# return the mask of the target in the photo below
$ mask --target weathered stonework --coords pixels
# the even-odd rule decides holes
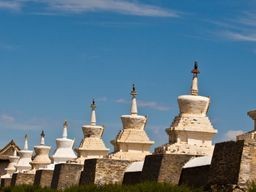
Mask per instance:
[[[35,176],[35,174],[25,173],[14,173],[12,177],[11,184],[11,186],[23,185],[24,184],[29,185],[33,185]]]
[[[12,178],[2,178],[1,181],[1,187],[6,187],[11,186],[11,182]]]
[[[140,183],[141,182],[141,178],[142,172],[140,171],[136,171],[138,172],[125,172],[123,180],[123,183],[121,184],[128,184],[128,185]]]
[[[238,182],[241,159],[243,151],[244,141],[240,141],[234,142],[235,141],[231,141],[227,142],[217,143],[215,146],[211,164],[208,182],[209,185],[220,184],[237,184]]]
[[[74,185],[78,185],[79,183],[81,172],[83,169],[83,165],[79,164],[64,163],[62,164],[56,164],[55,167],[53,174],[52,182],[51,183],[51,187],[55,189],[62,190],[68,187],[70,187]]]
[[[187,162],[193,157],[195,157],[193,155],[189,155],[171,154],[158,154],[156,155],[152,155],[146,156],[142,172],[142,176],[141,177],[142,181],[146,181],[165,182],[174,184],[178,184],[183,166]]]
[[[131,161],[122,160],[106,159],[89,159],[84,161],[84,170],[81,174],[80,184],[92,184],[90,183],[99,184],[121,183],[122,183],[124,175],[125,169],[130,165]]]
[[[35,175],[34,184],[35,185],[37,185],[43,188],[46,187],[51,187],[51,183],[53,175],[53,170],[37,170]]]
[[[204,166],[193,167],[187,168],[183,168],[181,174],[179,182],[179,185],[184,185],[194,187],[202,187],[206,186],[208,182],[208,178],[210,167],[210,165],[206,165]]]

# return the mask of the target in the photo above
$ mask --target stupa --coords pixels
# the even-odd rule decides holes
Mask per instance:
[[[17,168],[17,172],[23,172],[27,171],[31,169],[31,165],[30,164],[32,160],[32,158],[31,160],[33,152],[32,150],[28,150],[28,136],[26,135],[25,134],[24,149],[19,151],[18,153],[20,157],[20,158],[16,166],[15,167]]]
[[[44,169],[48,168],[48,167],[51,163],[51,159],[49,157],[49,152],[51,148],[50,146],[45,145],[45,136],[44,131],[42,131],[41,136],[41,138],[40,145],[34,146],[35,157],[31,163],[32,167],[33,170]]]
[[[104,127],[96,124],[96,104],[94,100],[93,101],[91,105],[91,123],[88,125],[83,125],[82,128],[84,136],[83,140],[82,140],[78,149],[77,148],[78,158],[76,161],[81,164],[84,164],[84,160],[86,159],[95,158],[102,158],[107,156],[109,150],[105,145],[102,139],[102,136],[104,131]]]
[[[178,154],[201,155],[212,155],[214,147],[212,144],[212,137],[218,132],[213,127],[207,115],[208,109],[209,109],[210,99],[209,97],[199,96],[198,93],[198,76],[199,72],[197,62],[195,62],[194,67],[192,71],[193,75],[191,91],[191,95],[182,95],[178,97],[178,102],[180,111],[179,115],[175,117],[170,127],[165,130],[169,136],[169,143],[159,147],[155,149],[155,153],[170,154]]]
[[[131,114],[129,115],[122,115],[121,118],[123,126],[123,128],[118,134],[115,139],[110,142],[114,145],[114,151],[113,153],[109,155],[109,158],[115,159],[126,160],[130,160],[139,161],[144,160],[145,156],[151,154],[149,150],[150,150],[150,148],[154,142],[150,140],[146,133],[144,129],[147,121],[147,117],[145,116],[138,115],[137,103],[136,98],[137,93],[134,84],[131,93],[132,98],[131,101]]]
[[[11,178],[13,173],[16,171],[16,167],[15,167],[19,159],[19,156],[17,156],[17,152],[18,151],[14,150],[14,154],[11,156],[9,156],[9,160],[10,162],[7,167],[6,169],[5,167],[6,173],[6,174],[2,176],[1,175],[1,179],[7,178]]]
[[[56,143],[57,147],[52,157],[54,162],[52,163],[56,164],[60,163],[64,163],[67,161],[76,159],[77,157],[73,149],[74,140],[70,139],[67,138],[68,134],[67,133],[68,125],[67,121],[65,121],[63,127],[63,131],[62,138],[58,138],[56,139]]]

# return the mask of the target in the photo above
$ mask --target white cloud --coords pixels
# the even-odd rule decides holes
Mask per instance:
[[[37,119],[23,120],[19,120],[13,116],[8,114],[1,114],[0,117],[0,126],[7,129],[20,130],[30,130],[41,129],[43,128],[42,124],[43,124],[41,120]]]
[[[21,8],[22,4],[22,3],[17,1],[13,1],[9,0],[10,1],[1,0],[0,3],[0,9],[15,10],[19,10]]]
[[[170,107],[166,105],[161,104],[153,101],[147,101],[139,100],[138,102],[138,106],[142,106],[141,107],[154,109],[160,111],[166,111],[170,110]]]
[[[0,0],[0,8],[13,9],[17,9],[29,2],[45,4],[49,10],[70,13],[77,13],[90,12],[103,11],[114,12],[129,15],[145,16],[158,17],[179,17],[180,13],[172,10],[163,8],[156,6],[150,5],[128,0],[18,0],[10,1]]]
[[[236,136],[237,136],[244,133],[242,130],[230,130],[226,132],[225,136],[225,140],[236,140]]]
[[[170,106],[166,105],[153,101],[147,101],[141,100],[137,100],[137,105],[140,107],[144,108],[148,108],[160,111],[166,111],[170,110]],[[114,102],[121,104],[127,104],[131,102],[124,99],[120,98],[121,99],[118,99]]]
[[[13,116],[6,114],[2,114],[0,117],[0,122],[7,124],[10,124],[15,122],[15,118]]]
[[[253,34],[245,34],[237,32],[225,31],[227,32],[222,32],[222,36],[223,36],[231,40],[238,41],[244,41],[255,42],[256,40],[256,32]]]
[[[117,103],[124,104],[130,103],[126,100],[121,98],[120,98],[114,101]]]

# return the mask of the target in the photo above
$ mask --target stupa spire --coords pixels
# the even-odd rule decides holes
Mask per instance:
[[[45,134],[43,130],[42,130],[41,134],[41,138],[40,145],[45,145],[45,138],[44,140]]]
[[[198,69],[198,65],[196,60],[194,63],[194,68],[191,72],[193,73],[193,76],[191,90],[191,95],[197,96],[198,94],[198,75],[200,72]]]
[[[91,125],[96,125],[96,111],[95,113],[96,108],[96,104],[94,98],[91,105]]]
[[[28,150],[28,137],[26,133],[25,137],[24,146],[24,150]]]
[[[63,138],[67,138],[67,131],[68,125],[67,120],[65,120],[63,126]]]
[[[137,105],[136,98],[137,92],[136,91],[135,84],[133,84],[132,90],[130,94],[131,94],[132,98],[131,109],[131,115],[137,115],[138,114]]]

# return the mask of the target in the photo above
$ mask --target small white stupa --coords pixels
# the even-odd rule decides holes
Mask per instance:
[[[80,144],[79,148],[77,150],[78,155],[78,159],[76,161],[81,164],[83,164],[85,159],[96,158],[103,158],[107,156],[109,150],[105,145],[102,139],[102,136],[104,131],[104,127],[96,124],[96,105],[94,99],[91,105],[91,124],[82,126],[84,137]]]
[[[51,159],[49,157],[49,152],[51,148],[50,146],[46,146],[45,143],[45,136],[44,131],[42,131],[41,136],[41,138],[40,145],[34,146],[35,157],[31,163],[32,167],[33,170],[44,169],[48,168],[48,167],[51,163]]]
[[[114,151],[113,153],[109,155],[109,158],[115,159],[126,160],[132,160],[139,161],[144,160],[145,156],[151,154],[150,152],[150,148],[154,142],[149,139],[144,129],[147,121],[147,117],[145,116],[138,115],[136,96],[137,94],[134,84],[131,93],[132,98],[131,101],[131,114],[129,115],[122,115],[121,118],[123,126],[123,128],[118,134],[115,139],[110,142],[114,145]]]
[[[68,125],[67,121],[65,121],[63,127],[63,133],[62,138],[58,138],[56,139],[56,143],[57,147],[52,157],[54,162],[52,163],[56,164],[60,163],[64,163],[67,161],[76,159],[77,157],[73,149],[74,140],[70,139],[67,138],[68,134],[67,133]]]
[[[178,97],[178,102],[180,111],[179,115],[175,117],[170,127],[166,131],[169,136],[169,143],[159,147],[155,149],[155,153],[174,154],[179,154],[202,155],[212,155],[214,147],[212,144],[212,140],[213,136],[218,132],[213,127],[207,115],[208,109],[209,109],[210,99],[209,97],[199,96],[198,93],[198,76],[199,72],[197,62],[195,62],[194,69],[192,70],[193,76],[191,90],[191,95],[183,95]]]
[[[31,160],[33,152],[32,150],[28,150],[28,136],[26,135],[25,134],[24,149],[19,151],[18,153],[20,157],[20,158],[16,166],[15,167],[17,168],[17,172],[23,172],[27,171],[31,169],[31,165],[30,164],[32,160],[32,158]]]
[[[16,171],[16,167],[15,167],[19,159],[19,156],[17,156],[17,152],[18,151],[14,150],[14,154],[11,156],[9,156],[9,161],[10,161],[7,167],[6,169],[5,167],[5,169],[7,173],[5,175],[1,176],[2,180],[4,178],[11,178],[13,173]]]

